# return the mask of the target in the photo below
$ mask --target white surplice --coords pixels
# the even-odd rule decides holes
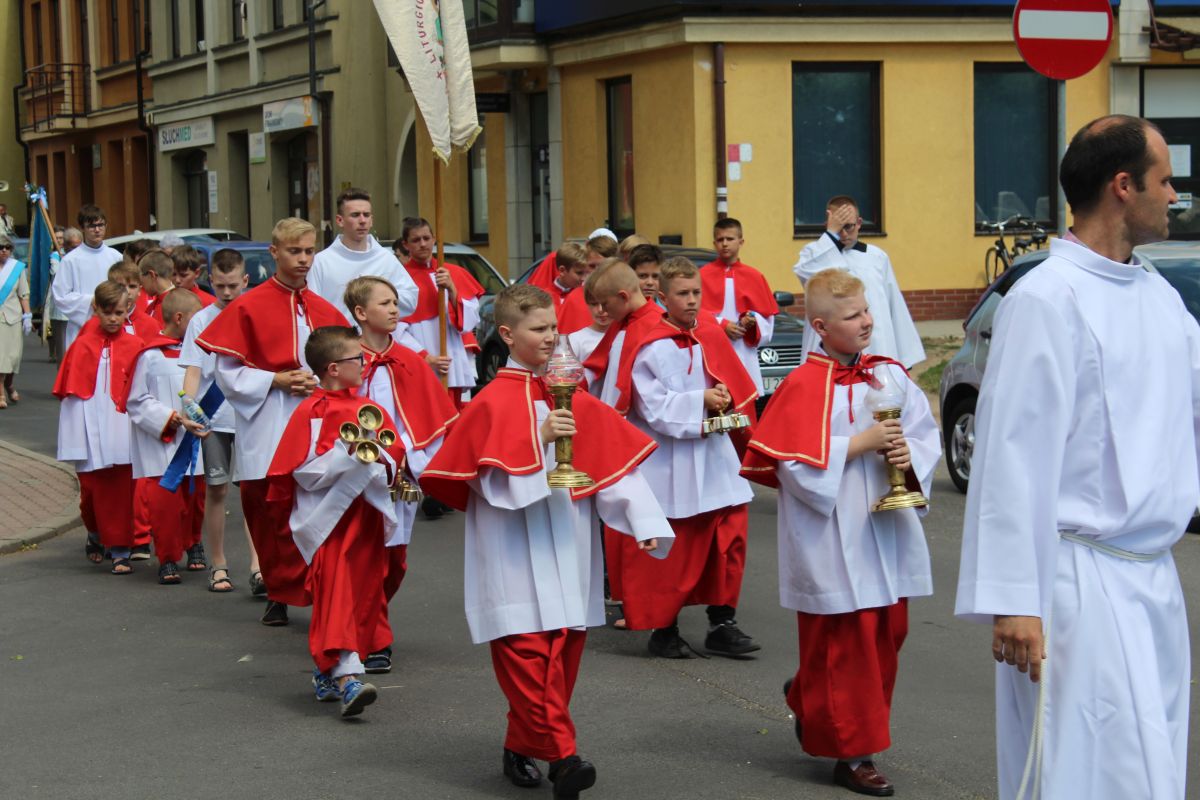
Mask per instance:
[[[639,541],[658,538],[658,548],[650,554],[665,559],[675,535],[639,469],[591,496],[573,502],[567,489],[549,489],[546,474],[555,467],[554,444],[547,444],[543,455],[547,471],[519,476],[485,466],[472,481],[466,522],[465,589],[466,614],[474,644],[510,635],[568,628],[579,629],[604,625],[603,564],[599,520]],[[546,402],[534,401],[538,429],[550,412]]]
[[[104,347],[98,362],[94,395],[86,400],[72,396],[63,398],[61,402],[57,441],[57,460],[70,463],[77,472],[89,472],[113,466],[131,463],[130,424],[128,416],[118,411],[112,399],[110,348]]]
[[[774,316],[766,317],[755,311],[751,311],[759,332],[759,340],[757,344],[751,344],[743,338],[732,341],[733,347],[755,384],[756,388],[761,397],[764,389],[757,348],[769,344],[773,337],[774,323]],[[717,319],[723,325],[727,322],[740,323],[740,316],[737,311],[734,281],[731,274],[725,279],[724,286],[725,291],[723,308]]]
[[[867,352],[892,358],[910,368],[926,358],[922,343],[897,281],[889,258],[881,248],[859,242],[853,248],[842,250],[831,235],[824,233],[817,239],[803,248],[793,269],[803,286],[816,273],[833,268],[844,269],[860,279],[864,284],[866,300],[874,320],[874,330]],[[806,325],[804,335],[804,354],[810,352],[819,345],[819,338],[811,326]]]
[[[416,307],[418,290],[410,275],[391,250],[382,246],[373,236],[368,236],[368,250],[355,252],[344,244],[342,235],[338,235],[329,247],[316,254],[312,267],[307,276],[307,287],[338,309],[353,326],[358,327],[350,310],[345,306],[344,299],[345,288],[353,279],[364,276],[374,276],[384,278],[397,289],[400,318],[410,315]]]
[[[187,430],[181,425],[177,427],[170,442],[164,442],[161,438],[173,413],[184,416],[178,392],[182,390],[185,368],[175,359],[166,357],[159,349],[151,349],[143,352],[138,359],[131,379],[127,411],[132,428],[131,452],[134,478],[163,476]],[[197,451],[195,463],[187,474],[200,476],[204,475],[202,455]]]
[[[217,304],[213,303],[196,312],[190,321],[183,338],[179,364],[184,367],[194,366],[200,369],[201,377],[195,400],[199,403],[209,390],[215,379],[217,355],[205,351],[196,344],[195,340],[222,310]],[[222,402],[210,419],[213,431],[228,433],[234,433],[236,421],[232,406],[227,402]]]
[[[382,408],[395,423],[396,430],[404,447],[406,456],[405,472],[412,483],[416,483],[430,461],[441,447],[444,437],[438,436],[424,448],[415,448],[410,432],[404,427],[403,418],[399,415],[388,369],[381,368],[376,370],[369,383],[364,384],[366,396]],[[419,502],[410,503],[397,499],[394,506],[397,525],[386,542],[386,546],[408,545],[411,540],[412,531]]]
[[[309,450],[307,460],[292,473],[295,483],[294,503],[289,522],[294,542],[307,563],[311,564],[314,554],[332,532],[352,503],[360,496],[383,515],[385,540],[393,535],[397,522],[390,494],[388,474],[396,468],[390,455],[381,450],[381,460],[368,464],[361,463],[339,440],[324,454],[316,455],[315,448],[324,420],[318,418],[311,421]]]
[[[69,348],[92,313],[91,308],[96,287],[107,279],[109,267],[123,260],[122,254],[112,248],[102,245],[98,249],[81,244],[62,259],[51,287],[52,296],[57,310],[66,317],[67,323],[64,348]]]
[[[232,356],[218,355],[215,379],[235,414],[234,463],[234,481],[262,479],[266,477],[272,458],[292,413],[305,398],[294,396],[288,391],[271,387],[275,373],[247,366]],[[304,350],[311,331],[299,307],[296,320],[298,358],[302,369],[309,369],[304,357]]]
[[[704,392],[715,384],[704,371],[701,346],[680,347],[673,339],[662,339],[643,346],[635,359],[632,374],[634,398],[628,420],[659,444],[642,465],[642,471],[667,517],[677,519],[750,502],[754,498],[749,482],[739,476],[740,460],[729,435],[701,436],[705,415]]]
[[[1185,793],[1190,657],[1185,607],[1170,547],[1179,540],[1200,496],[1196,426],[1200,416],[1200,328],[1166,280],[1134,265],[1115,263],[1076,243],[1055,239],[1048,260],[1019,281],[999,305],[976,417],[976,439],[966,511],[956,614],[990,624],[994,615],[1038,616],[1048,625],[1048,659],[1043,668],[1045,694],[1041,798],[1086,797],[1090,800],[1182,799]],[[1008,665],[997,665],[997,731],[1000,796],[1005,800],[1016,795],[1030,741],[1039,687]],[[1147,562],[1131,561],[1059,538],[1064,530],[1128,551],[1159,556]]]
[[[850,419],[850,386],[835,385],[830,421],[830,444],[827,470],[798,461],[779,462],[775,470],[781,486],[778,498],[778,534],[780,602],[783,607],[812,614],[835,614],[892,605],[901,598],[931,595],[932,591],[930,556],[920,520],[929,508],[871,512],[870,507],[890,489],[883,457],[872,451],[847,462],[850,438],[876,424],[865,402],[869,387],[864,383],[853,384],[853,423]],[[941,437],[925,394],[894,365],[881,365],[875,369],[888,372],[892,381],[906,390],[900,422],[910,450],[912,467],[926,497],[930,496],[932,478],[941,454]]]
[[[466,351],[461,333],[473,331],[480,321],[478,297],[462,301],[463,310],[461,331],[454,325],[447,312],[447,342],[446,353],[451,359],[447,387],[469,389],[475,387],[477,377],[475,356]],[[436,355],[440,353],[440,331],[439,318],[435,316],[429,319],[417,322],[400,322],[392,336],[399,343],[418,353],[424,352]],[[435,271],[419,279],[428,279],[436,287]],[[446,304],[449,310],[450,297],[447,291]]]
[[[581,363],[586,361],[605,335],[606,330],[595,330],[589,326],[566,335],[573,351]]]

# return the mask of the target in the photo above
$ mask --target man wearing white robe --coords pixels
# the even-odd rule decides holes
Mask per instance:
[[[338,195],[335,222],[342,231],[330,246],[315,255],[308,277],[308,288],[333,305],[353,324],[353,314],[345,306],[343,298],[346,286],[355,278],[369,275],[383,278],[391,283],[397,291],[400,316],[404,317],[412,313],[417,304],[417,287],[394,254],[380,244],[370,232],[373,224],[373,214],[370,196],[364,189],[349,188]]]
[[[84,242],[62,258],[51,287],[52,298],[58,311],[66,317],[67,321],[63,353],[73,343],[83,325],[92,315],[92,301],[95,288],[107,279],[109,267],[122,260],[123,256],[113,248],[103,245],[108,223],[103,213],[98,207],[88,205],[80,209],[78,221],[84,237]]]
[[[923,345],[900,289],[889,258],[881,248],[858,241],[862,222],[856,202],[847,196],[831,198],[828,205],[826,231],[816,240],[803,248],[793,269],[803,287],[812,276],[825,269],[836,268],[847,270],[863,282],[868,306],[874,320],[873,334],[867,352],[895,359],[908,368],[926,359]],[[806,355],[818,346],[819,338],[809,325],[805,327],[802,352]]]
[[[956,614],[994,625],[999,797],[1183,799],[1185,793],[1190,669],[1188,632],[1183,599],[1170,548],[1181,536],[1200,496],[1196,429],[1200,408],[1200,329],[1166,280],[1140,267],[1132,248],[1168,236],[1167,206],[1175,200],[1168,149],[1158,129],[1141,119],[1116,116],[1094,121],[1075,134],[1059,172],[1074,218],[1073,236],[1051,243],[1051,256],[1012,288],[999,307],[975,425],[977,440],[967,504]],[[1021,785],[1029,758],[1028,786]]]

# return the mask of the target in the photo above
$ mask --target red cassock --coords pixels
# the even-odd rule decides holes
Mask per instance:
[[[296,312],[302,310],[310,330],[332,325],[347,326],[345,318],[334,306],[306,288],[292,289],[273,277],[232,301],[195,340],[207,352],[233,357],[248,367],[272,373],[301,368]],[[264,580],[269,588],[269,598],[290,605],[308,605],[310,599],[306,586],[307,566],[293,542],[289,522],[291,504],[268,500],[270,477],[256,480],[242,480],[239,485],[243,511],[259,560]]]
[[[165,293],[161,293],[149,297],[143,311],[144,314],[151,319],[160,330],[164,323],[162,313],[162,303]]]
[[[327,673],[335,667],[343,650],[355,652],[364,657],[391,644],[392,636],[385,612],[385,531],[383,515],[361,495],[355,498],[314,554],[306,577],[313,608],[309,632],[309,650],[318,669]],[[358,423],[358,412],[365,404],[377,409],[383,418],[381,429],[395,430],[395,424],[383,409],[349,390],[329,391],[319,389],[293,412],[267,474],[273,479],[271,501],[286,505],[290,515],[295,489],[292,473],[310,459],[310,450],[317,457],[336,447],[344,447],[338,436],[339,428],[346,422]],[[387,451],[397,465],[404,462],[403,446],[398,438]],[[322,420],[314,448],[312,437],[313,421]]]
[[[216,302],[215,296],[193,285],[189,290],[198,297],[202,304],[202,308],[210,305]]]
[[[109,348],[110,386],[114,394],[125,392],[132,375],[132,363],[143,346],[141,339],[122,330],[112,335],[104,334],[97,317],[92,317],[82,327],[78,336],[66,353],[60,366],[52,392],[60,400],[70,396],[86,400],[95,395],[97,372],[103,350]],[[131,464],[122,464],[78,474],[80,485],[80,505],[81,517],[87,530],[97,532],[104,547],[130,547],[135,543],[133,535],[134,487]]]
[[[758,270],[739,261],[730,266],[719,260],[708,263],[700,269],[702,285],[701,305],[704,310],[719,316],[725,307],[726,278],[732,278],[735,297],[735,307],[739,318],[749,312],[755,312],[764,317],[770,317],[779,314],[778,305],[766,279]],[[757,347],[761,334],[756,324],[748,330],[744,340],[748,343]]]
[[[554,761],[576,754],[576,729],[569,712],[569,705],[577,678],[587,631],[560,629],[552,631],[505,636],[489,642],[496,679],[509,702],[508,723],[504,747],[514,752],[546,761]]]
[[[825,615],[797,612],[800,660],[787,700],[801,726],[803,751],[815,756],[848,759],[871,755],[890,747],[890,708],[896,677],[899,651],[908,631],[906,598],[890,606]],[[780,462],[797,461],[822,469],[828,468],[831,411],[835,384],[853,387],[870,381],[870,370],[879,364],[900,364],[887,357],[864,355],[848,367],[820,353],[811,353],[805,363],[793,371],[773,395],[749,443],[743,460],[742,477],[778,489],[777,467]],[[920,488],[911,469],[907,475],[911,488]]]

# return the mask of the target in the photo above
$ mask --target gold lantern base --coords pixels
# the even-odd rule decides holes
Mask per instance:
[[[888,511],[909,508],[919,508],[928,506],[928,501],[920,491],[908,491],[904,474],[887,460],[884,456],[890,487],[889,492],[870,507],[872,512]],[[877,411],[873,416],[878,421],[889,419],[899,419],[902,411],[897,408]]]
[[[561,462],[547,475],[548,485],[552,488],[586,488],[594,485],[595,481],[586,473],[574,469],[570,462]]]
[[[552,488],[586,488],[594,485],[595,481],[586,473],[575,469],[572,463],[573,456],[572,439],[568,437],[561,437],[555,443],[556,467],[547,474],[548,485]],[[573,397],[577,384],[559,384],[551,383],[546,387],[554,398],[556,408],[571,410]]]

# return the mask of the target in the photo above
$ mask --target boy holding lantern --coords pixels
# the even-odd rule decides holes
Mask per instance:
[[[510,362],[467,407],[420,478],[423,490],[466,513],[466,612],[474,643],[489,642],[496,676],[510,704],[502,771],[516,786],[537,786],[543,776],[534,759],[547,760],[556,798],[572,798],[595,783],[596,769],[576,753],[575,728],[568,710],[588,627],[604,625],[602,562],[598,516],[614,528],[629,532],[642,550],[665,553],[673,534],[638,466],[655,447],[653,442],[581,389],[572,394],[573,409],[552,408],[544,374],[558,335],[552,299],[542,288],[516,283],[497,294],[494,309],[498,332],[510,349]],[[563,437],[573,437],[574,466],[591,477],[593,484],[569,489],[549,487],[547,473],[554,468],[554,442]]]
[[[896,360],[863,353],[874,327],[861,280],[844,271],[831,269],[812,276],[806,289],[808,323],[821,338],[821,345],[785,380],[768,405],[748,447],[741,474],[751,480],[778,488],[778,532],[781,605],[797,611],[801,662],[795,677],[784,684],[788,704],[795,714],[797,736],[805,753],[837,759],[833,781],[855,792],[878,796],[893,795],[894,785],[873,765],[872,755],[890,746],[889,720],[899,652],[908,628],[907,598],[932,594],[929,552],[916,508],[872,513],[871,506],[889,490],[884,458],[905,474],[910,488],[920,487],[926,495],[941,451],[940,435],[925,396]],[[891,384],[902,418],[875,421],[870,410],[868,392],[882,390]]]
[[[274,481],[269,495],[290,507],[289,525],[295,544],[308,566],[308,582],[313,608],[308,642],[315,665],[312,682],[317,701],[341,700],[341,716],[355,716],[376,700],[376,688],[360,679],[365,671],[362,656],[390,646],[391,634],[384,609],[385,542],[398,523],[390,490],[404,459],[404,448],[392,419],[379,406],[356,394],[363,380],[364,353],[357,333],[350,327],[332,326],[315,329],[305,345],[305,359],[320,385],[291,415],[267,473]]]

